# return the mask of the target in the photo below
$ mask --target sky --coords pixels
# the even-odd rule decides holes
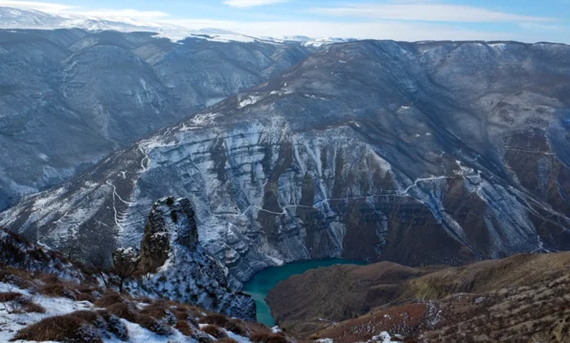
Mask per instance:
[[[430,40],[514,40],[528,42],[546,41],[570,44],[570,0],[366,0],[339,1],[311,0],[183,0],[62,0],[51,2],[37,2],[14,0],[0,0],[0,6],[5,6],[41,10],[56,14],[69,13],[167,23],[193,29],[214,28],[228,30],[257,37],[266,36],[276,37],[302,35],[316,38],[327,37],[389,39],[409,41]]]

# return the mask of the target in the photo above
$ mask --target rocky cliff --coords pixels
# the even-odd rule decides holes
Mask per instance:
[[[250,320],[255,320],[255,305],[252,298],[244,294],[237,294],[240,284],[229,273],[226,267],[207,254],[199,244],[198,235],[194,214],[189,199],[164,198],[160,200],[153,206],[149,216],[142,242],[141,255],[138,271],[144,275],[140,281],[144,289],[151,289],[162,297],[193,304],[233,317]]]
[[[400,43],[389,41],[364,41],[327,46],[288,71],[247,92],[243,92],[182,123],[166,128],[122,151],[117,152],[77,178],[57,188],[30,198],[0,216],[0,223],[51,246],[60,246],[69,231],[78,233],[85,257],[105,246],[138,246],[142,240],[147,212],[156,199],[170,194],[193,200],[201,244],[242,282],[265,267],[291,261],[335,257],[369,260],[383,259],[411,264],[459,264],[484,258],[497,258],[521,252],[570,249],[569,125],[570,121],[570,48],[564,45],[503,42],[448,42]]]

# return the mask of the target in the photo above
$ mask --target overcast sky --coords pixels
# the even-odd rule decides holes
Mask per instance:
[[[219,28],[255,36],[269,36],[304,35],[314,37],[329,37],[391,39],[412,41],[423,40],[514,40],[530,42],[544,41],[570,43],[570,0],[378,0],[362,1],[288,0],[101,0],[94,1],[78,0],[62,0],[50,3],[13,0],[0,0],[0,6],[6,6],[40,10],[58,14],[73,13],[118,18],[126,18],[157,22],[166,22],[194,29],[207,28]]]

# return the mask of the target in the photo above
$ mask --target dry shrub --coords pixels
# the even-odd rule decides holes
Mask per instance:
[[[199,343],[210,343],[214,341],[215,339],[211,336],[202,331],[198,331],[200,330],[196,331],[195,331],[192,337],[193,338]]]
[[[29,326],[19,331],[16,335],[13,340],[41,341],[57,341],[69,343],[81,342],[82,343],[103,343],[101,335],[95,327],[86,321],[70,314],[69,315],[46,318],[39,322]]]
[[[78,293],[76,296],[76,300],[79,301],[86,301],[92,303],[94,303],[97,299],[98,298],[94,295],[89,293]]]
[[[58,276],[54,274],[42,274],[36,277],[36,278],[41,281],[47,284],[52,284],[59,283],[60,281]]]
[[[129,334],[128,329],[124,323],[120,319],[120,318],[112,314],[105,310],[100,310],[96,312],[104,319],[107,324],[107,330],[118,338],[123,341],[127,341],[129,338]]]
[[[158,302],[147,306],[139,313],[143,314],[148,315],[162,322],[170,325],[174,325],[177,323],[177,319],[174,314],[170,310],[168,304],[165,302]]]
[[[116,303],[106,308],[108,312],[120,318],[126,319],[128,321],[133,322],[137,322],[139,315],[138,311],[133,304],[127,303]]]
[[[144,314],[140,314],[136,321],[136,322],[144,328],[159,335],[167,336],[171,334],[172,332],[168,326],[164,325],[151,316]]]
[[[255,343],[286,343],[288,342],[284,335],[283,334],[275,333],[259,332],[255,332],[250,335],[250,340]]]
[[[96,287],[91,286],[81,284],[83,285],[79,285],[76,289],[77,294],[76,299],[78,301],[87,301],[93,303],[98,299],[97,295],[99,295],[102,293],[100,289]]]
[[[150,297],[146,296],[142,296],[144,297],[140,297],[138,300],[143,303],[148,304],[152,304],[153,302],[153,301]]]
[[[0,302],[5,303],[5,302],[9,302],[17,300],[23,297],[23,294],[15,292],[2,292],[4,293],[0,293]]]
[[[211,314],[213,315],[208,315],[203,317],[200,319],[200,323],[216,325],[221,327],[225,327],[225,326],[230,320],[229,318],[223,315],[219,314]]]
[[[2,282],[14,285],[21,289],[27,289],[33,287],[34,283],[30,281],[30,276],[29,272],[26,272],[18,269],[7,267],[2,267],[0,271],[0,282]]]
[[[128,341],[128,330],[125,324],[117,317],[105,311],[94,312],[92,311],[77,311],[66,315],[47,318],[35,324],[29,326],[19,331],[13,340],[50,341],[59,341],[67,343],[101,343],[103,335],[110,337],[108,333],[112,333],[118,338],[124,341]]]
[[[34,302],[32,299],[28,298],[21,298],[18,302],[19,306],[21,306],[21,311],[27,313],[45,313],[46,309],[42,306]]]
[[[189,311],[185,310],[186,309],[178,308],[178,307],[172,310],[172,311],[176,318],[180,321],[185,321],[191,319]]]
[[[185,305],[178,304],[177,306],[172,309],[172,312],[178,321],[187,321],[191,324],[196,327],[198,326],[198,323],[196,319],[196,313],[195,309]]]
[[[207,325],[201,329],[204,332],[216,338],[217,339],[227,338],[228,337],[226,333],[221,329],[217,326],[213,325],[209,324],[211,325]]]
[[[220,339],[213,342],[215,343],[238,343],[237,341],[231,338],[224,338],[222,339]]]
[[[63,284],[58,282],[54,283],[47,283],[39,288],[38,293],[51,297],[65,297],[76,301],[76,295],[73,291]]]
[[[124,303],[127,301],[118,293],[114,292],[110,291],[110,292],[105,293],[101,298],[96,301],[95,301],[94,305],[101,308],[106,308],[112,305],[117,304]]]
[[[3,303],[6,311],[10,313],[45,313],[46,310],[40,305],[35,303],[31,298],[27,297],[20,293],[14,292],[7,292],[3,293],[0,293],[0,303]]]
[[[189,337],[193,336],[195,332],[188,322],[180,320],[176,325],[175,328],[184,335]]]
[[[213,314],[204,317],[200,319],[200,323],[216,325],[234,333],[242,336],[246,336],[248,332],[244,324],[240,321],[232,319],[220,314]]]

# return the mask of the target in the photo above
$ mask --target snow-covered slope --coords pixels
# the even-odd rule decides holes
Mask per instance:
[[[188,37],[179,43],[154,37],[153,33],[124,33],[108,31],[100,32],[71,29],[54,31],[40,30],[0,30],[0,161],[0,211],[11,205],[23,195],[37,192],[67,179],[117,149],[122,148],[164,126],[192,116],[196,112],[214,104],[243,89],[253,87],[304,59],[310,51],[299,44],[223,42]]]
[[[76,230],[84,235],[81,244],[86,255],[101,238],[117,236],[116,244],[136,247],[141,241],[147,213],[157,199],[167,195],[189,198],[194,205],[201,243],[242,282],[265,267],[291,261],[342,256],[355,259],[385,259],[412,264],[457,264],[484,258],[495,258],[516,253],[570,248],[570,196],[569,120],[570,48],[566,45],[464,42],[403,43],[366,41],[327,46],[284,74],[198,114],[195,118],[165,129],[112,156],[74,180],[48,192],[30,198],[3,214],[0,223],[53,246],[60,246],[67,232]]]

